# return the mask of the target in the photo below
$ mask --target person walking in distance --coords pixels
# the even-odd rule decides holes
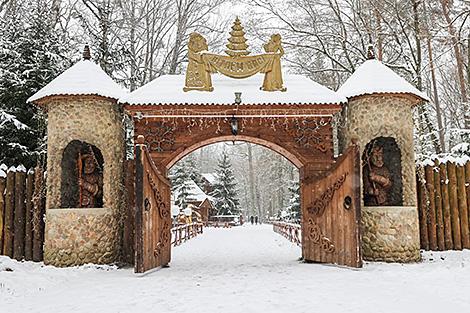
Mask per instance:
[[[258,216],[255,216],[255,223],[257,226],[258,222]]]
[[[254,216],[250,216],[251,225],[255,224],[254,223]]]

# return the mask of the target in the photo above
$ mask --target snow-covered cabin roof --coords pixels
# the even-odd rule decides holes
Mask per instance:
[[[164,75],[159,77],[129,94],[119,99],[119,102],[132,105],[186,104],[233,104],[235,99],[234,92],[241,92],[242,104],[339,104],[346,103],[347,99],[343,96],[317,83],[306,77],[299,75],[284,75],[284,85],[288,91],[277,91],[271,92],[259,90],[263,83],[264,75],[259,74],[243,79],[236,79],[221,75],[216,74],[212,76],[212,84],[214,88],[213,92],[201,91],[192,91],[184,92],[185,80],[185,75]]]
[[[397,93],[404,94],[410,94],[427,101],[430,101],[426,94],[420,91],[403,78],[381,62],[375,59],[365,61],[361,66],[359,66],[356,70],[342,86],[338,89],[338,93],[348,98],[364,95],[377,94],[393,94]]]
[[[216,174],[210,173],[201,173],[201,176],[205,179],[206,179],[208,183],[213,184],[215,183],[217,179],[215,175]]]
[[[115,82],[102,70],[100,66],[90,60],[81,60],[62,73],[28,99],[28,102],[35,102],[41,99],[49,96],[64,95],[96,95],[114,99],[118,99],[128,93]]]
[[[185,184],[188,189],[187,191],[189,195],[188,194],[187,200],[190,201],[201,201],[201,202],[208,198],[210,199],[210,196],[208,196],[193,180],[187,180]],[[175,190],[175,198],[178,198],[179,192],[179,190]]]

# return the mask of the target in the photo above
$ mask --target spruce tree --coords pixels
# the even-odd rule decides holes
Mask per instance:
[[[216,177],[217,179],[213,187],[211,195],[214,199],[214,204],[217,210],[219,215],[238,215],[240,211],[239,205],[240,207],[236,186],[236,182],[231,163],[229,157],[224,149],[218,162],[218,168],[216,171]]]
[[[0,153],[0,163],[11,165],[23,164],[28,167],[34,166],[39,155],[45,155],[45,119],[40,111],[33,105],[26,102],[28,98],[54,78],[69,64],[64,61],[65,40],[60,35],[60,31],[56,29],[55,22],[51,20],[54,15],[50,7],[41,2],[34,1],[30,2],[21,2],[17,9],[9,11],[0,21]]]
[[[285,217],[286,217],[288,221],[299,223],[301,218],[300,194],[300,185],[298,181],[294,181],[296,182],[292,182],[288,189],[291,195],[291,197],[289,201],[289,203],[285,210]]]
[[[185,209],[187,205],[187,198],[192,195],[190,192],[189,184],[191,179],[191,177],[185,165],[185,162],[177,162],[171,170],[170,174],[170,178],[172,185],[172,192],[177,195],[175,200],[175,204],[181,208],[179,209]]]

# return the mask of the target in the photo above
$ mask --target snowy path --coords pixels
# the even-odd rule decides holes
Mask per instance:
[[[314,264],[304,264],[297,261],[301,250],[273,231],[269,225],[240,227],[229,229],[206,229],[204,234],[174,249],[171,266],[140,277],[134,275],[131,269],[116,269],[109,267],[84,266],[79,268],[61,269],[40,266],[33,263],[19,263],[0,256],[0,313],[39,312],[88,312],[106,313],[129,312],[210,312],[230,313],[235,312],[377,312],[470,312],[470,251],[434,254],[426,254],[427,261],[420,264],[403,265],[395,264],[366,264],[363,269],[357,270]],[[8,266],[13,272],[5,271]]]

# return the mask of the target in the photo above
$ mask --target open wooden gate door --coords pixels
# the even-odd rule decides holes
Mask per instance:
[[[139,136],[136,148],[136,165],[135,190],[136,194],[135,203],[136,208],[135,225],[135,265],[134,269],[136,273],[141,273],[154,268],[167,265],[170,261],[171,255],[171,218],[170,205],[171,187],[170,183],[159,171],[155,166],[144,143],[143,137]]]
[[[356,145],[352,145],[337,161],[327,175],[319,179],[309,182],[307,177],[302,183],[302,254],[305,261],[336,264],[354,267],[362,267],[361,239],[360,226],[360,161],[359,150]]]

